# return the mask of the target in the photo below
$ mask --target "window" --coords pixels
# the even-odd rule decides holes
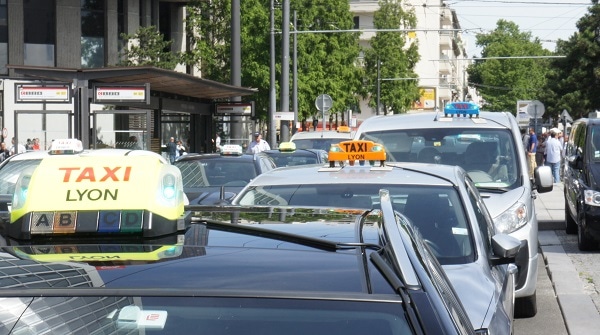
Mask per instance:
[[[105,34],[105,0],[81,0],[81,27],[82,31],[81,42],[82,47],[81,64],[83,68],[96,68],[104,66]]]
[[[23,4],[24,16],[24,64],[38,66],[55,66],[56,16],[56,9],[55,1],[41,0],[24,0]],[[6,1],[1,1],[5,4],[2,6],[5,12],[4,15],[6,18]]]
[[[8,62],[8,35],[7,18],[8,20],[7,13],[7,0],[0,0],[0,74],[7,74],[8,72],[5,66]]]

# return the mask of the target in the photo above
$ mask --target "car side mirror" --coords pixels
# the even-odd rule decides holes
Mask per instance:
[[[492,237],[492,249],[493,255],[490,260],[490,262],[493,266],[497,265],[514,263],[517,256],[521,247],[521,241],[516,238],[506,234],[497,234]]]
[[[535,169],[534,174],[534,186],[538,193],[544,193],[549,192],[553,190],[553,180],[552,171],[549,166],[540,166]]]
[[[566,159],[568,164],[571,168],[579,170],[583,169],[583,162],[582,158],[579,154],[575,154],[575,155],[568,156]]]

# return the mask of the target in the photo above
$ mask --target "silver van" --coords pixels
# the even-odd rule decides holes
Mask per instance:
[[[384,145],[387,151],[387,160],[392,161],[425,162],[433,164],[459,165],[465,169],[477,187],[492,217],[498,233],[505,233],[515,237],[522,241],[523,246],[516,260],[518,271],[516,286],[515,317],[531,317],[537,313],[536,292],[538,252],[538,225],[534,205],[535,194],[551,191],[553,186],[550,168],[546,166],[537,168],[533,179],[529,178],[528,164],[517,119],[509,112],[481,112],[477,115],[449,115],[433,112],[418,113],[371,117],[364,121],[357,130],[355,139],[370,140]]]

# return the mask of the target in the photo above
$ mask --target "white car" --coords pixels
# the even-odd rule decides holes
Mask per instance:
[[[517,259],[518,268],[515,315],[519,317],[531,317],[537,313],[536,292],[538,253],[538,226],[534,204],[535,192],[541,193],[553,190],[550,168],[546,166],[539,167],[533,180],[529,176],[528,165],[517,120],[511,113],[503,112],[463,112],[459,109],[446,108],[444,113],[429,112],[372,117],[364,121],[357,130],[355,139],[369,140],[380,143],[387,149],[387,161],[410,162],[422,162],[432,164],[445,164],[461,166],[475,183],[491,214],[498,232],[506,233],[522,241],[525,246]],[[461,107],[472,107],[471,103],[452,103],[448,106]]]
[[[314,131],[309,131],[297,132],[291,137],[290,141],[295,144],[297,149],[321,149],[327,151],[329,151],[331,144],[335,144],[342,141],[351,140],[353,136],[353,133],[349,127],[345,126],[341,126],[336,130]]]

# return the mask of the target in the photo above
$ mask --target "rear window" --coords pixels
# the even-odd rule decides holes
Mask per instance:
[[[257,173],[253,161],[249,160],[233,159],[209,159],[205,160],[193,160],[179,161],[174,164],[181,170],[184,188],[192,188],[218,186],[222,186],[226,184],[238,181],[242,181],[246,183],[257,176]]]
[[[0,170],[0,194],[8,194],[12,195],[15,190],[15,185],[22,171],[32,166],[37,167],[41,163],[41,159],[16,160],[16,159],[7,162]]]
[[[431,163],[436,164],[458,165],[465,169],[478,187],[512,189],[519,186],[519,159],[514,139],[509,129],[438,128],[433,129],[400,129],[366,132],[361,134],[361,139],[373,141],[384,145],[388,153],[388,161]]]

